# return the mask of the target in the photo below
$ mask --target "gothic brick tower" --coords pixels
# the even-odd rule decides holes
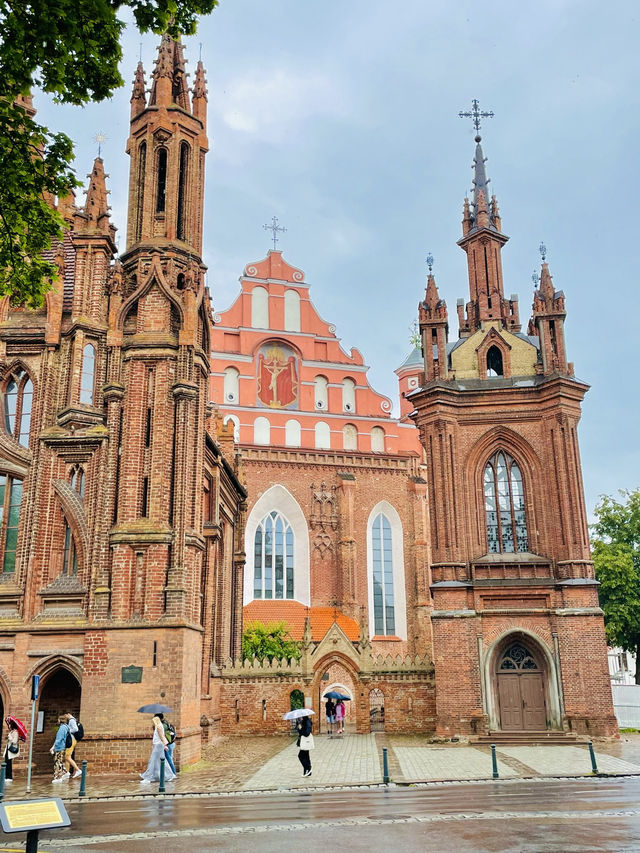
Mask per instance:
[[[153,701],[169,705],[181,734],[177,753],[182,763],[198,758],[204,725],[220,719],[215,665],[239,652],[242,598],[244,490],[235,467],[233,437],[208,402],[211,315],[201,259],[206,97],[204,70],[199,62],[192,91],[187,90],[181,44],[163,37],[147,105],[143,69],[138,65],[131,108],[129,222],[127,248],[120,261],[115,261],[115,228],[110,222],[103,160],[95,160],[84,206],[77,207],[73,198],[60,200],[59,209],[67,224],[64,240],[51,252],[61,272],[42,309],[32,311],[0,301],[0,394],[5,417],[0,426],[0,661],[0,706],[21,716],[29,712],[29,674],[41,674],[44,730],[36,734],[36,761],[48,767],[51,726],[65,709],[82,717],[86,732],[81,756],[100,762],[102,769],[142,769],[149,752],[149,722],[136,708]]]
[[[431,275],[419,310],[425,377],[424,385],[409,396],[427,455],[432,557],[433,633],[438,731],[445,735],[493,730],[536,732],[551,729],[608,734],[615,732],[603,623],[590,555],[577,435],[581,401],[589,387],[575,378],[564,349],[564,294],[555,290],[545,262],[528,335],[521,333],[517,296],[505,297],[500,253],[508,238],[502,232],[496,197],[489,199],[484,155],[477,135],[473,205],[465,198],[461,247],[467,254],[470,300],[458,300],[459,341],[448,344],[448,313]]]

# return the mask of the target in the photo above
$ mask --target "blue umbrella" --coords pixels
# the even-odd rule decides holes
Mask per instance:
[[[142,706],[138,710],[139,713],[150,713],[154,714],[163,713],[163,714],[172,712],[172,709],[168,706],[160,704],[155,703]]]
[[[340,699],[344,701],[351,701],[351,697],[342,694],[336,691],[331,691],[325,694],[324,693],[324,698],[336,699]]]

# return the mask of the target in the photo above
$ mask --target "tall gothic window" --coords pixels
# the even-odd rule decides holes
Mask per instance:
[[[86,404],[93,405],[95,377],[95,349],[92,343],[87,343],[83,349],[81,372],[80,397],[80,402]]]
[[[84,471],[82,467],[78,465],[73,468],[71,475],[71,486],[78,494],[82,500],[84,496],[84,485],[85,487]]]
[[[74,537],[68,524],[65,519],[64,547],[63,566],[63,574],[68,575],[77,575],[77,557]]]
[[[393,553],[392,532],[390,522],[384,514],[380,512],[374,520],[372,527],[372,557],[374,618],[375,634],[381,636],[395,634],[395,621],[393,567]]]
[[[7,430],[23,447],[28,447],[32,408],[33,386],[28,374],[24,371],[18,371],[7,384],[5,394],[5,425]]]
[[[189,158],[189,147],[186,142],[182,142],[180,149],[180,168],[179,173],[178,204],[177,237],[181,240],[185,240],[186,205],[187,201],[188,160]]]
[[[487,463],[484,472],[484,491],[489,553],[508,553],[528,551],[528,541],[522,476],[518,464],[507,454],[499,450]]]
[[[157,180],[156,203],[156,213],[164,213],[166,205],[166,189],[167,167],[167,148],[159,148],[157,156]]]
[[[138,159],[138,178],[136,183],[137,193],[135,241],[140,241],[142,234],[143,215],[144,199],[144,190],[146,170],[146,151],[147,149],[146,142],[143,141],[140,145]]]
[[[273,510],[257,526],[254,541],[254,599],[294,599],[294,567],[293,563],[294,545],[294,534],[289,522],[282,514]]]
[[[12,477],[4,473],[0,473],[0,526],[1,530],[0,549],[2,553],[2,572],[14,572],[16,560],[18,530],[23,484],[21,480]]]

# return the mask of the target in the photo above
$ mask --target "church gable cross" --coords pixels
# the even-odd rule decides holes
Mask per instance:
[[[287,229],[283,226],[278,225],[278,219],[274,214],[271,224],[264,224],[263,227],[264,230],[271,230],[272,232],[273,247],[276,251],[278,241],[277,234],[278,232],[282,233],[286,232]]]
[[[476,99],[472,99],[472,107],[471,111],[459,111],[459,117],[464,118],[471,118],[476,131],[476,135],[479,135],[480,127],[482,118],[489,118],[494,117],[494,111],[480,111],[479,106],[479,101]]]

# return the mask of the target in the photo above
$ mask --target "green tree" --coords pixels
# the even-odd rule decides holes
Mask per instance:
[[[610,643],[636,655],[636,683],[640,685],[640,490],[620,491],[621,501],[609,496],[603,496],[595,511],[596,521],[592,526],[592,538],[593,554],[596,576],[601,585],[599,591],[600,602],[604,612],[607,637]]]
[[[301,643],[292,639],[289,632],[289,627],[284,621],[265,624],[258,621],[246,623],[242,637],[242,650],[243,658],[251,660],[254,656],[259,660],[279,660],[285,658],[299,660],[301,655]]]
[[[67,195],[78,183],[72,170],[73,148],[71,140],[64,133],[54,133],[37,122],[17,99],[28,95],[36,86],[49,93],[59,102],[79,105],[108,98],[124,83],[117,66],[122,56],[120,39],[126,23],[117,15],[129,8],[140,31],[168,32],[175,37],[195,32],[198,15],[211,13],[219,0],[0,0],[0,295],[10,295],[13,303],[37,306],[57,273],[55,265],[41,255],[62,233],[62,219],[48,204],[50,197]]]

